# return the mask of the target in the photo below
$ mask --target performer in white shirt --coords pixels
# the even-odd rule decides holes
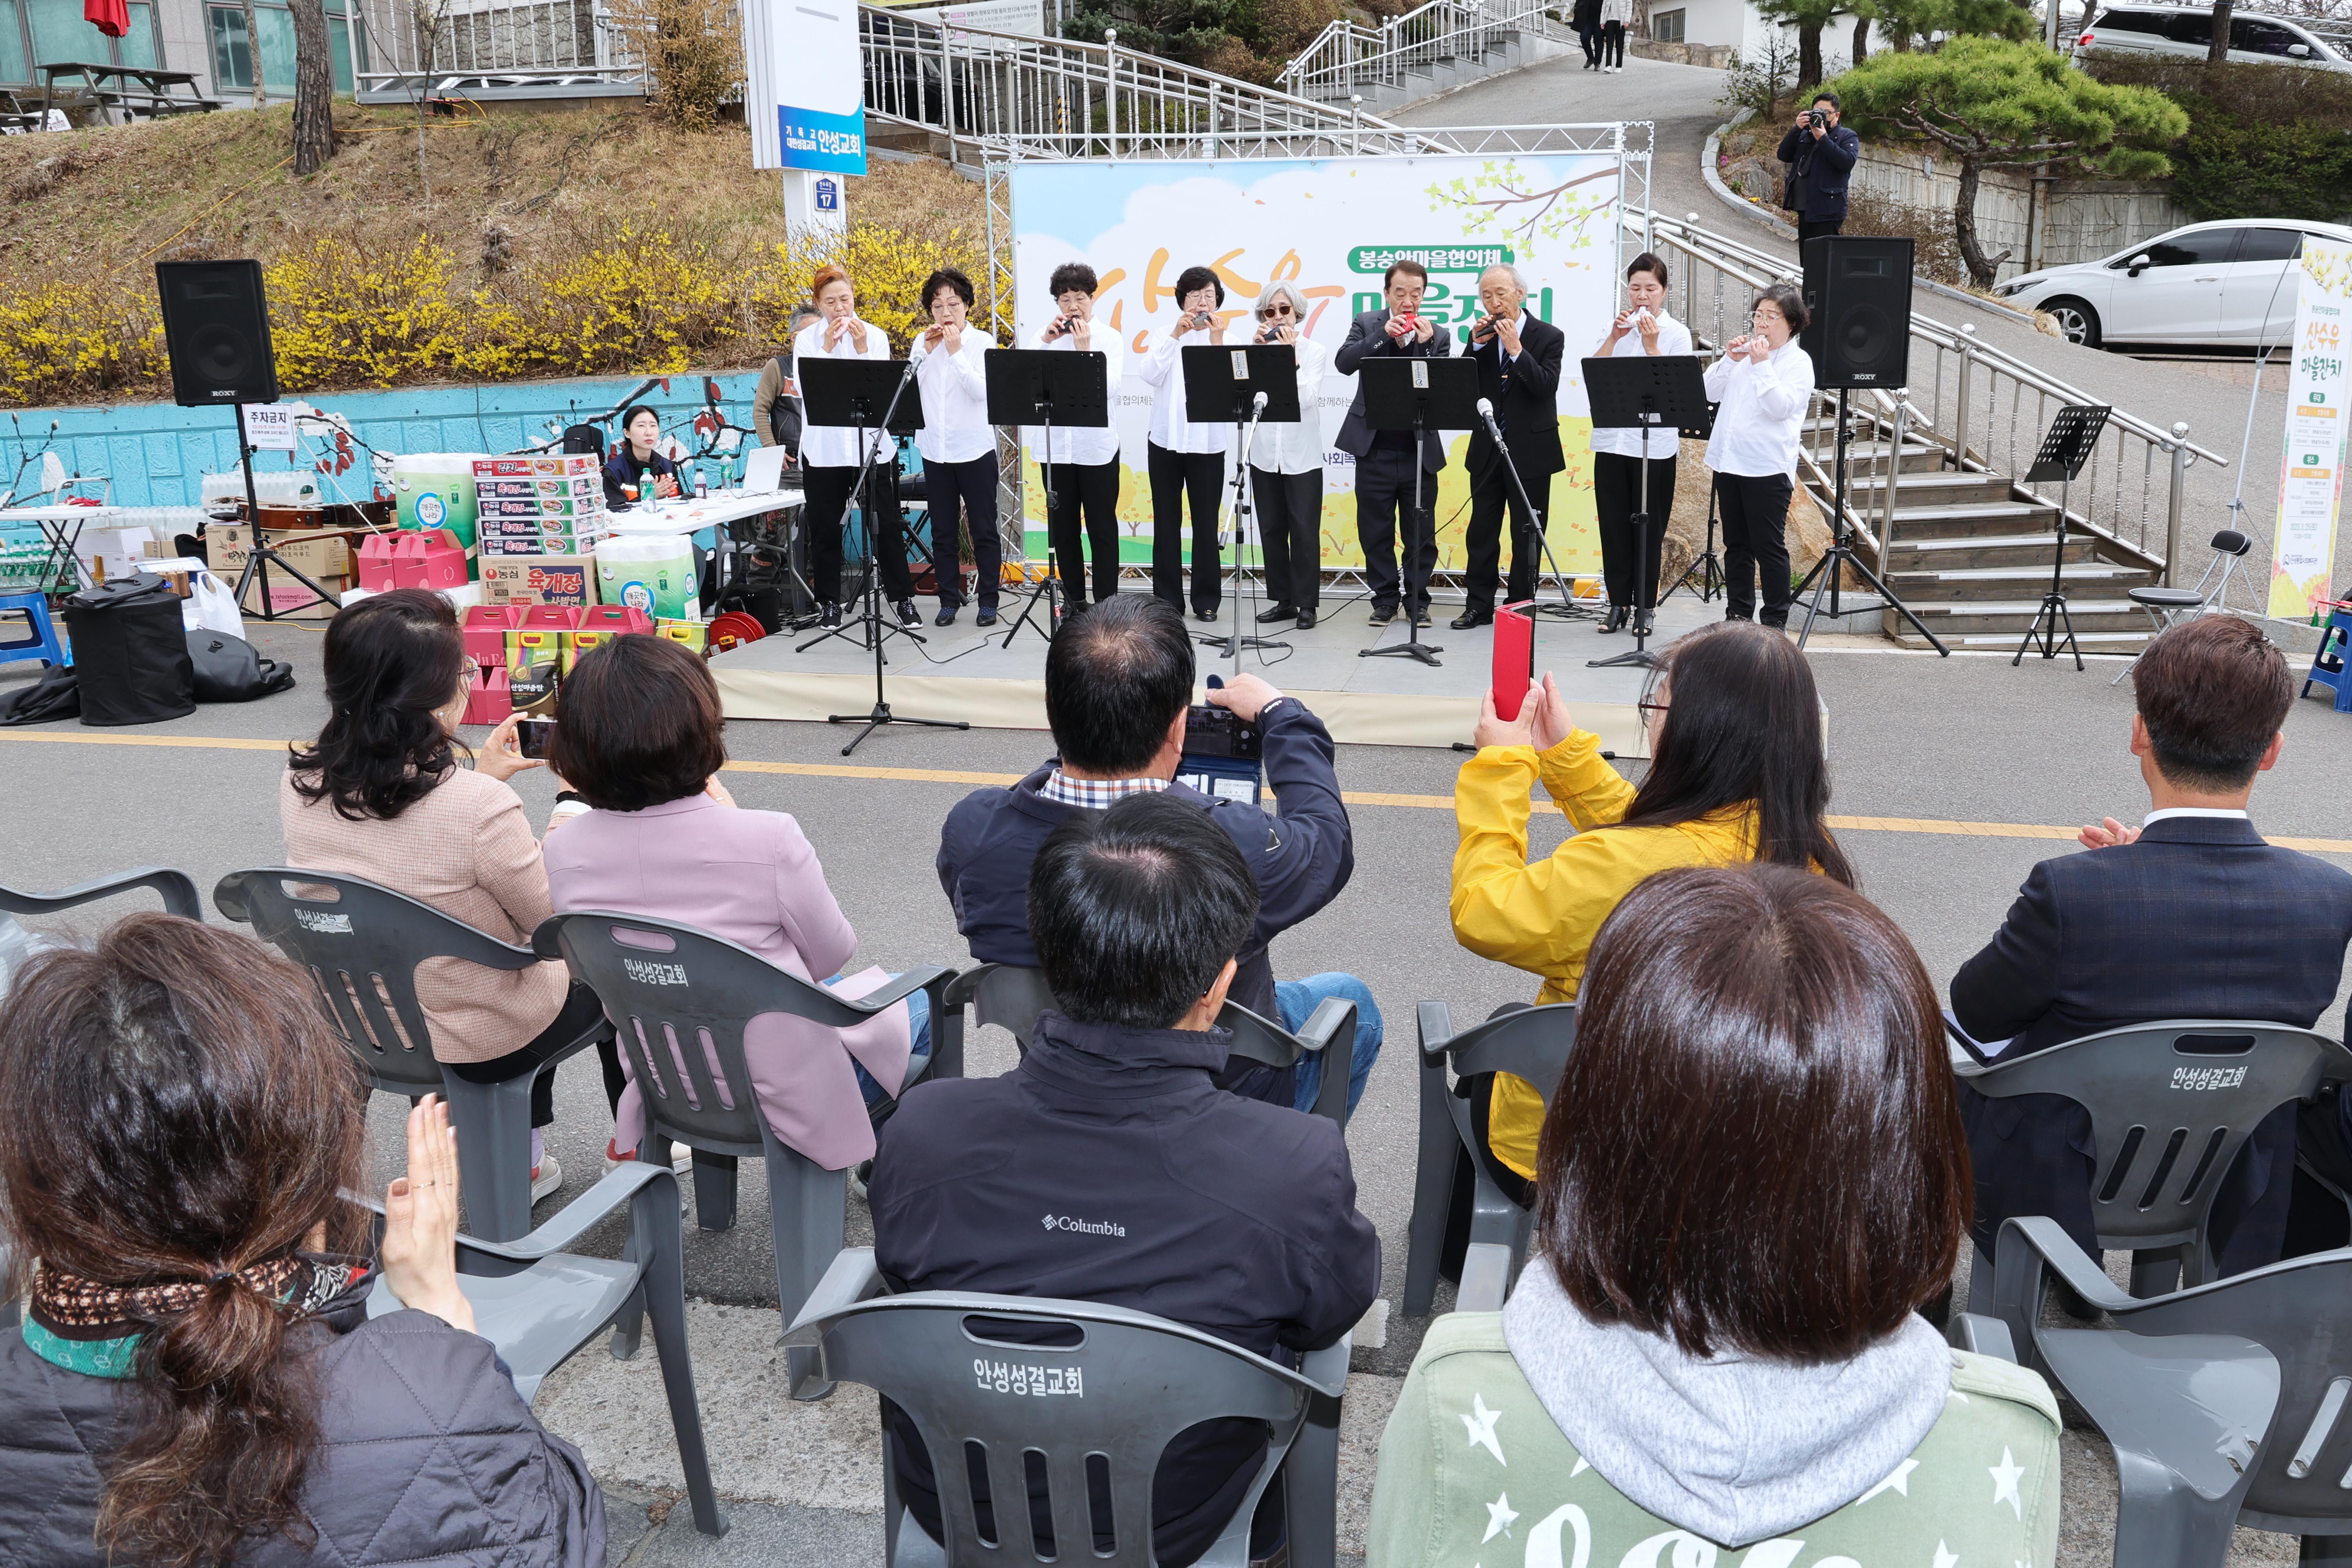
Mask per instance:
[[[1152,575],[1154,594],[1181,609],[1184,605],[1182,542],[1183,502],[1190,498],[1192,529],[1191,605],[1197,620],[1215,622],[1222,596],[1222,560],[1218,536],[1221,497],[1232,427],[1226,423],[1194,423],[1189,420],[1181,364],[1181,348],[1224,342],[1224,323],[1217,312],[1223,300],[1223,287],[1210,268],[1193,265],[1178,275],[1174,290],[1179,315],[1169,335],[1153,349],[1141,366],[1142,378],[1155,389],[1148,460],[1154,514]]]
[[[997,343],[969,321],[975,293],[968,275],[950,266],[932,272],[922,290],[931,324],[911,349],[925,423],[915,437],[927,484],[934,573],[940,605],[935,625],[952,625],[962,602],[959,515],[969,529],[976,574],[977,626],[986,627],[996,623],[1003,550],[997,526],[999,470],[995,432],[986,418],[985,353]]]
[[[1810,316],[1796,287],[1776,282],[1759,294],[1751,312],[1752,331],[1732,340],[1705,377],[1706,392],[1719,404],[1706,458],[1714,472],[1724,537],[1728,619],[1759,619],[1767,626],[1786,626],[1791,595],[1785,524],[1792,492],[1800,434],[1814,386],[1814,369],[1808,354],[1795,341]],[[1762,578],[1762,612],[1756,616],[1754,579]]]
[[[1068,613],[1084,609],[1087,602],[1086,556],[1082,554],[1080,521],[1083,510],[1085,547],[1091,552],[1094,600],[1098,603],[1118,594],[1119,574],[1118,508],[1121,468],[1118,437],[1114,424],[1099,427],[1054,428],[1050,452],[1045,452],[1045,431],[1034,427],[1027,437],[1050,465],[1054,504],[1048,510],[1048,535]],[[1038,339],[1043,349],[1097,354],[1105,358],[1106,387],[1115,401],[1123,374],[1123,349],[1117,333],[1097,328],[1092,316],[1098,279],[1092,267],[1072,261],[1056,268],[1048,281],[1058,312]]]
[[[1591,431],[1596,504],[1609,609],[1597,629],[1606,634],[1622,630],[1637,606],[1644,615],[1655,605],[1662,552],[1675,494],[1678,438],[1674,431],[1654,432],[1649,439],[1647,538],[1636,540],[1633,518],[1643,499],[1643,433],[1635,428],[1613,427]],[[1694,352],[1690,330],[1667,313],[1667,264],[1654,253],[1643,252],[1626,269],[1628,304],[1594,353],[1594,357],[1688,355]]]
[[[1266,596],[1274,602],[1255,617],[1261,625],[1294,619],[1302,630],[1317,625],[1320,583],[1319,547],[1323,499],[1323,428],[1319,403],[1323,379],[1330,360],[1330,350],[1303,334],[1307,307],[1303,295],[1290,283],[1268,285],[1256,304],[1257,342],[1291,344],[1295,352],[1299,420],[1259,423],[1250,455],[1252,494],[1264,563]]]
[[[803,472],[803,526],[813,593],[820,603],[822,626],[840,626],[844,515],[869,459],[895,469],[893,441],[884,429],[866,430],[861,452],[860,432],[853,426],[811,424],[804,403],[801,458]],[[793,345],[796,367],[822,358],[888,361],[892,354],[886,332],[856,316],[853,282],[843,269],[827,264],[814,273],[813,294],[820,315],[799,333]],[[867,528],[869,543],[884,589],[903,626],[920,625],[906,560],[894,472],[877,472],[874,489],[879,525]]]

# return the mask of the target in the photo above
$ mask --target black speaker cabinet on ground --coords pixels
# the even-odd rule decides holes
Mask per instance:
[[[156,272],[176,404],[186,406],[222,406],[238,404],[274,405],[279,398],[259,262],[249,259],[157,263]]]
[[[1813,363],[1818,388],[1899,387],[1907,384],[1914,241],[1907,237],[1827,236],[1809,240],[1803,247],[1803,294],[1811,318],[1800,341]]]

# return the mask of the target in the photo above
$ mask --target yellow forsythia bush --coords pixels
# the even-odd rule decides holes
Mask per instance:
[[[420,234],[408,248],[369,251],[345,236],[317,236],[264,268],[279,379],[291,390],[362,385],[383,387],[445,374],[457,356],[466,322],[451,290],[457,262],[450,251]]]
[[[0,400],[20,406],[65,402],[83,395],[157,378],[167,369],[158,303],[152,291],[102,275],[95,278],[50,279],[0,292]]]
[[[458,359],[462,370],[488,379],[539,374],[671,373],[685,370],[696,355],[741,334],[740,279],[700,246],[675,247],[667,234],[645,231],[625,221],[617,231],[584,249],[546,257],[473,296],[476,317],[471,342]]]
[[[789,245],[776,246],[780,273],[752,282],[755,316],[772,337],[780,341],[791,306],[809,298],[809,282],[821,266],[839,265],[856,282],[857,313],[889,334],[894,352],[903,355],[929,321],[919,297],[922,284],[935,269],[951,265],[963,270],[975,287],[974,321],[987,321],[990,293],[983,244],[976,237],[952,228],[940,239],[932,239],[869,221],[854,222],[843,237],[805,236]],[[1013,325],[1010,297],[999,295],[995,336],[1008,342]]]

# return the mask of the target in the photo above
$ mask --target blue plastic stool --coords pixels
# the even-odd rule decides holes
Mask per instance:
[[[36,659],[46,665],[69,666],[71,661],[58,637],[44,595],[37,593],[0,594],[0,665]]]
[[[2347,657],[2352,650],[2352,611],[2339,608],[2332,611],[2312,668],[2298,695],[2306,698],[2315,683],[2327,688],[2334,693],[2334,709],[2339,712],[2352,712],[2352,676],[2347,676]]]

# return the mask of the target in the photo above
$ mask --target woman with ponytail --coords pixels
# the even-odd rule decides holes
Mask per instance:
[[[541,1429],[482,1338],[455,1270],[458,1169],[445,1108],[430,1096],[409,1116],[407,1175],[389,1184],[380,1260],[365,1258],[369,1215],[341,1194],[363,1182],[362,1112],[353,1061],[331,1030],[309,977],[245,937],[165,915],[128,918],[89,950],[55,949],[28,963],[0,1011],[0,1107],[12,1131],[0,1143],[0,1229],[11,1241],[26,1321],[0,1333],[0,1559],[56,1568],[283,1568],[322,1562],[491,1563],[520,1568],[590,1568],[604,1560],[603,1504],[580,1453]],[[366,1316],[377,1274],[405,1310]]]
[[[514,717],[495,728],[470,769],[458,765],[455,735],[478,670],[466,653],[454,609],[440,595],[421,588],[380,593],[335,616],[324,635],[324,681],[331,714],[312,745],[294,748],[279,795],[287,864],[364,879],[396,890],[499,940],[523,946],[551,911],[546,869],[520,798],[505,781],[541,763],[520,755]],[[592,992],[571,984],[560,962],[505,973],[450,959],[420,965],[416,984],[436,1058],[464,1079],[493,1083],[532,1073],[533,1202],[559,1187],[562,1175],[539,1131],[553,1120],[550,1057],[577,1040],[602,1016]],[[616,1053],[604,1047],[608,1099],[616,1102],[622,1082]],[[556,817],[582,808],[559,799]]]

